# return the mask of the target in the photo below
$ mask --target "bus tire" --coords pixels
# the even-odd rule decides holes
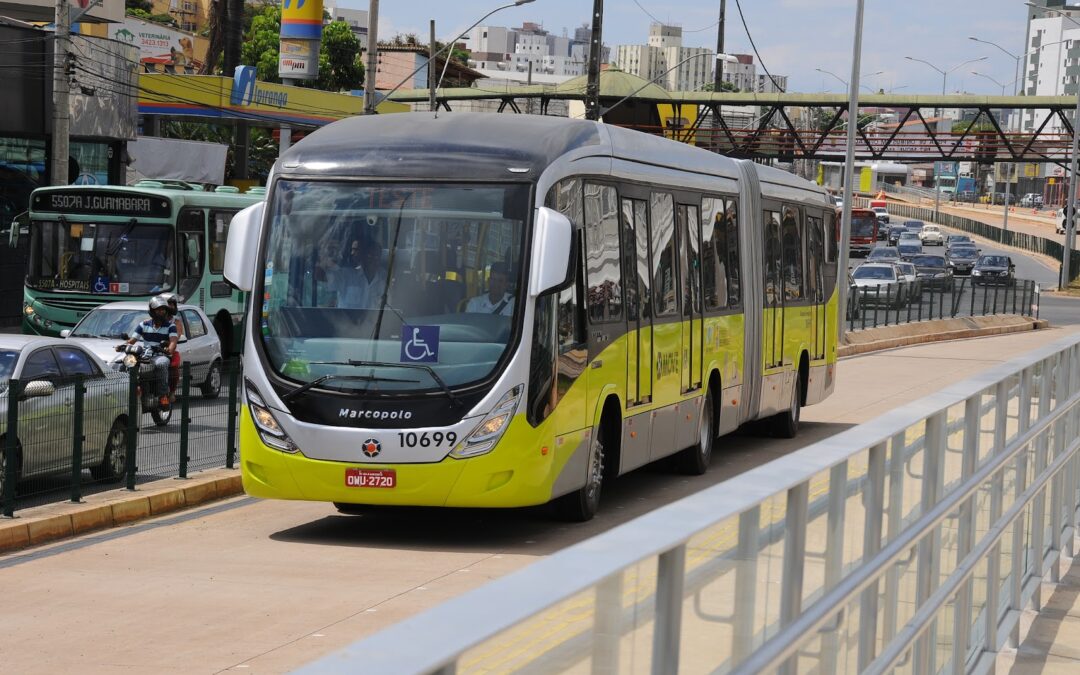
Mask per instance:
[[[790,439],[797,435],[801,415],[803,380],[802,366],[792,389],[791,399],[788,409],[771,417],[769,421],[770,432],[774,437]]]
[[[676,466],[679,472],[686,475],[703,475],[709,469],[717,435],[717,419],[715,405],[714,387],[710,385],[707,389],[702,407],[702,412],[699,421],[699,435],[698,442],[694,445],[681,451],[676,457]]]
[[[554,503],[555,514],[558,519],[569,522],[585,522],[591,520],[598,511],[605,474],[606,447],[611,437],[610,429],[614,423],[606,410],[590,444],[590,453],[587,463],[587,472],[585,485],[580,488],[557,499]]]

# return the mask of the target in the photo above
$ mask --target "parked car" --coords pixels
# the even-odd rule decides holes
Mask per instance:
[[[914,257],[910,260],[916,267],[917,273],[923,289],[932,288],[947,290],[952,289],[953,281],[944,256],[938,255],[923,254]]]
[[[896,247],[886,246],[880,246],[873,249],[866,258],[866,263],[886,263],[899,262],[900,258],[900,253]]]
[[[123,301],[105,304],[87,313],[73,329],[62,331],[61,336],[82,345],[107,363],[116,357],[115,346],[132,336],[138,324],[149,318],[146,302]],[[182,361],[190,364],[192,383],[199,388],[205,398],[214,398],[219,394],[221,387],[221,368],[222,360],[220,342],[211,322],[198,306],[184,304],[179,306],[179,318],[183,321],[184,337],[179,341],[178,348]]]
[[[896,265],[891,263],[865,263],[858,268],[852,273],[853,282],[860,296],[860,306],[874,304],[899,307],[909,300],[911,290],[907,284],[901,283],[902,277]]]
[[[898,250],[901,261],[910,261],[913,256],[921,255],[923,251],[921,243],[916,240],[905,240],[900,243]]]
[[[979,251],[973,246],[965,246],[955,245],[946,252],[947,266],[954,275],[965,275],[970,274],[975,264],[979,257]]]
[[[926,225],[919,234],[922,245],[929,245],[931,244],[940,246],[944,245],[944,234],[937,225]]]
[[[892,226],[888,228],[887,237],[887,244],[890,246],[896,246],[899,242],[901,235],[907,230],[901,226]]]
[[[872,209],[875,213],[879,222],[886,225],[890,223],[890,216],[888,212],[886,207],[872,207]]]
[[[1000,255],[984,255],[978,259],[972,271],[973,283],[979,285],[1001,284],[1012,285],[1015,281],[1015,266],[1010,256]]]
[[[1009,193],[995,192],[992,196],[992,204],[999,205],[1005,205],[1007,200],[1009,204],[1017,204],[1017,198],[1013,195]]]
[[[86,378],[84,409],[82,468],[89,468],[95,480],[119,480],[124,474],[127,431],[128,381],[112,373],[101,360],[82,345],[55,338],[0,334],[0,382],[18,378],[22,386],[18,405],[17,462],[13,469],[16,482],[35,476],[53,474],[70,474],[72,467],[72,428],[62,432],[60,425],[72,425],[72,409],[75,397],[75,379],[79,374]],[[0,429],[7,429],[7,398],[0,399]],[[0,452],[0,478],[9,468]],[[4,489],[4,481],[0,480],[0,496]]]
[[[1035,193],[1026,193],[1020,200],[1020,206],[1027,208],[1041,208],[1043,204],[1043,198],[1041,194]]]

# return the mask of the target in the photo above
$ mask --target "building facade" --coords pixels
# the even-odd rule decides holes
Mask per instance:
[[[466,38],[470,53],[470,66],[482,72],[490,71],[504,73],[509,81],[525,81],[530,70],[535,75],[546,75],[565,80],[584,74],[587,64],[591,31],[586,27],[577,28],[572,38],[565,33],[557,36],[535,22],[525,22],[519,27],[479,26],[470,31]],[[603,55],[606,61],[607,51],[605,47]]]
[[[644,45],[618,45],[615,49],[614,65],[623,71],[655,83],[671,91],[689,91],[698,90],[714,80],[715,52],[707,48],[682,46],[682,27],[654,23],[650,27],[648,43]]]

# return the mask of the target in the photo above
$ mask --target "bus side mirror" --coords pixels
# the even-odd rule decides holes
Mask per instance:
[[[232,218],[228,232],[223,273],[224,279],[240,291],[249,291],[253,289],[258,246],[261,233],[265,202],[258,202],[236,213]]]
[[[573,226],[567,217],[561,213],[546,207],[542,207],[537,210],[536,223],[531,260],[532,264],[529,287],[529,295],[535,297],[564,284],[571,277],[570,273],[573,259]]]
[[[29,213],[25,211],[16,216],[11,224],[9,232],[9,246],[12,248],[17,248],[20,235],[24,229],[29,232]]]

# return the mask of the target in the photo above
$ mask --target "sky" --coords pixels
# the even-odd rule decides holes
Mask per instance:
[[[971,74],[973,70],[1000,81],[1010,94],[1017,60],[992,47],[968,40],[968,35],[997,43],[1015,55],[1025,48],[1026,8],[1022,0],[867,0],[863,33],[862,82],[868,86],[905,93],[941,93],[942,76],[926,65],[906,60],[905,55],[923,59],[944,70],[984,56],[987,60],[958,68],[947,77],[947,91],[987,95],[1001,94],[1001,87],[987,79]],[[789,76],[789,92],[842,92],[845,86],[834,77],[817,72],[816,68],[831,71],[846,81],[850,78],[856,0],[740,0],[751,35],[769,72]],[[652,18],[684,27],[684,45],[716,48],[719,0],[605,0],[603,38],[606,45],[646,43]],[[442,41],[456,36],[505,0],[383,0],[380,4],[379,39],[412,32],[427,40],[430,19],[435,19],[437,36]],[[502,10],[483,22],[487,25],[519,27],[523,21],[537,22],[557,36],[591,20],[592,0],[537,0],[530,4]],[[725,43],[727,53],[753,53],[740,19],[735,0],[728,0]],[[368,0],[337,0],[340,7],[368,10]]]

